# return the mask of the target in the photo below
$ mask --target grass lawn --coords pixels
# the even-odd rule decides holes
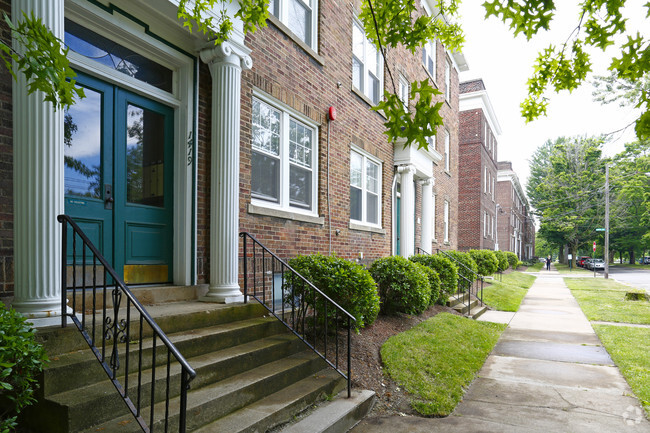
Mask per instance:
[[[527,291],[532,285],[536,278],[535,276],[520,272],[515,271],[508,274],[503,274],[501,283],[497,280],[490,280],[490,285],[485,287],[483,293],[483,301],[492,308],[501,311],[507,311],[516,312],[521,302]]]
[[[625,301],[625,293],[634,289],[615,281],[598,278],[564,278],[565,282],[580,305],[582,310],[590,321],[602,321],[641,324],[650,324],[650,302],[644,301]]]
[[[596,333],[625,378],[646,411],[646,416],[650,417],[650,355],[650,329],[623,326],[603,325],[593,325]]]
[[[554,267],[557,269],[560,274],[583,274],[586,276],[590,274],[593,276],[593,271],[582,267],[578,267],[574,264],[570,271],[568,265],[559,263],[553,263]]]
[[[650,265],[645,265],[639,264],[638,262],[633,264],[625,263],[610,263],[610,267],[615,267],[613,268],[620,267],[625,267],[632,268],[645,269],[650,270]]]
[[[463,396],[465,391],[475,377],[493,348],[506,325],[486,322],[481,322],[446,313],[441,313],[407,331],[389,338],[381,348],[381,355],[385,367],[384,371],[413,396],[411,406],[419,413],[426,416],[445,416],[451,413]]]
[[[528,266],[527,271],[530,272],[537,272],[542,270],[542,269],[545,265],[544,263],[537,261],[539,262],[537,262],[531,266]]]

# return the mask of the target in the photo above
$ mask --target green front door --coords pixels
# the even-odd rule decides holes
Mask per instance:
[[[85,88],[86,97],[70,109],[65,116],[65,210],[74,219],[128,284],[171,282],[172,259],[173,153],[173,110],[169,107],[84,74],[79,74],[78,83]],[[69,264],[72,259],[71,239],[69,239]],[[81,263],[80,256],[81,252],[77,251],[77,263]]]

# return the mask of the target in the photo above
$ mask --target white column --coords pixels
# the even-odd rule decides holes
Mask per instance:
[[[200,300],[210,302],[238,302],[243,300],[238,281],[239,273],[238,264],[239,236],[239,179],[241,71],[253,67],[249,49],[232,42],[225,43],[205,49],[201,53],[201,59],[209,65],[212,77],[212,116],[210,214],[210,284],[208,293]]]
[[[55,217],[64,211],[63,162],[63,110],[55,111],[51,102],[43,102],[43,93],[38,91],[28,96],[25,76],[17,72],[18,79],[13,86],[13,193],[14,215],[14,296],[13,307],[27,317],[37,326],[53,325],[60,321],[61,307],[61,241],[60,226]],[[12,0],[12,18],[22,19],[22,12],[33,13],[61,40],[64,36],[64,2],[57,0]]]
[[[432,178],[427,178],[427,179],[420,181],[422,188],[422,220],[421,239],[420,248],[429,254],[433,253],[432,248],[432,236],[433,210],[432,199],[434,179]]]
[[[400,192],[400,255],[407,258],[414,254],[414,236],[415,232],[414,221],[415,194],[413,180],[413,176],[415,172],[414,166],[410,165],[403,165],[398,167],[398,172],[401,178],[400,185],[401,185]]]

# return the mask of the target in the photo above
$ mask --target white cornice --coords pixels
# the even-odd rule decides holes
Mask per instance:
[[[479,108],[483,110],[493,132],[497,135],[501,135],[502,131],[492,105],[488,94],[486,90],[474,91],[476,92],[462,93],[459,96],[459,110],[460,112]]]
[[[497,182],[507,181],[511,182],[519,198],[524,205],[528,208],[530,207],[526,196],[518,178],[517,174],[511,169],[505,170],[498,170],[497,175]]]

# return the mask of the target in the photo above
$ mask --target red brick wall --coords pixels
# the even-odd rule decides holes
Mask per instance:
[[[209,283],[210,225],[210,202],[211,160],[211,98],[212,80],[208,66],[201,62],[199,72],[199,99],[197,145],[197,153],[196,157],[197,169],[197,238],[196,242],[197,252],[196,268],[198,284]]]
[[[326,114],[329,106],[335,106],[339,117],[330,124],[330,198],[332,233],[332,252],[344,258],[358,258],[360,251],[367,260],[389,255],[391,250],[391,189],[393,173],[393,153],[383,132],[383,116],[370,110],[370,105],[352,91],[352,26],[353,8],[349,3],[331,2],[319,2],[320,13],[318,55],[324,60],[322,65],[271,22],[268,27],[247,36],[246,45],[252,49],[253,69],[243,73],[242,88],[241,168],[240,179],[240,227],[254,235],[270,249],[284,258],[315,252],[328,253],[327,160],[327,125]],[[324,225],[248,213],[248,205],[251,201],[251,174],[250,170],[252,97],[254,88],[263,91],[319,124],[318,137],[318,215],[325,218]],[[355,144],[383,162],[382,170],[381,223],[384,234],[349,229],[350,216],[349,203],[350,199],[349,170],[351,144]]]
[[[13,213],[12,148],[12,78],[3,64],[0,68],[0,297],[13,295]],[[2,19],[0,25],[0,36],[4,42],[10,40],[10,36],[8,28]],[[0,14],[4,12],[10,15],[11,11],[11,0],[0,0]]]
[[[283,258],[316,252],[328,253],[327,164],[327,128],[326,113],[329,106],[335,106],[339,117],[330,124],[330,189],[333,253],[346,258],[358,258],[361,251],[365,263],[392,253],[392,214],[393,148],[384,135],[383,116],[370,110],[370,105],[352,89],[352,24],[355,13],[352,4],[336,2],[319,2],[319,36],[318,53],[322,63],[300,47],[281,29],[272,24],[247,37],[246,44],[252,49],[253,69],[243,73],[242,92],[241,166],[240,183],[240,228],[250,232]],[[323,225],[249,213],[250,193],[251,117],[253,89],[261,90],[320,124],[318,144],[318,214],[326,219]],[[382,161],[381,224],[384,234],[350,229],[350,189],[349,184],[350,144],[358,146]],[[442,166],[434,168],[436,183],[434,189],[438,195],[436,233],[442,233],[443,215],[442,203],[444,197],[450,201],[451,227],[450,232],[451,248],[456,248],[458,138],[458,76],[452,67],[452,91],[451,104],[445,103],[441,111],[450,133],[451,163],[450,175],[443,173]],[[390,67],[397,85],[399,72],[411,81],[424,79],[428,75],[422,66],[420,51],[414,55],[401,48],[390,51],[385,67]],[[437,84],[444,87],[444,49],[438,45]],[[417,218],[421,218],[421,185],[416,187]],[[421,220],[415,225],[416,246],[420,246]],[[393,86],[389,74],[384,72],[384,86],[392,90]],[[438,139],[439,146],[444,145],[442,127]]]
[[[487,144],[488,140],[492,139],[496,148],[496,142],[488,125],[488,137],[485,136],[486,119],[481,109],[462,111],[459,115],[460,123],[460,156],[459,169],[461,177],[459,184],[459,221],[461,227],[458,234],[459,250],[478,249],[494,249],[496,237],[494,230],[494,223],[496,203],[496,192],[492,193],[497,174],[497,167]],[[485,171],[487,167],[489,183],[486,193],[485,184],[486,180]],[[486,211],[488,216],[486,235],[484,221]]]

